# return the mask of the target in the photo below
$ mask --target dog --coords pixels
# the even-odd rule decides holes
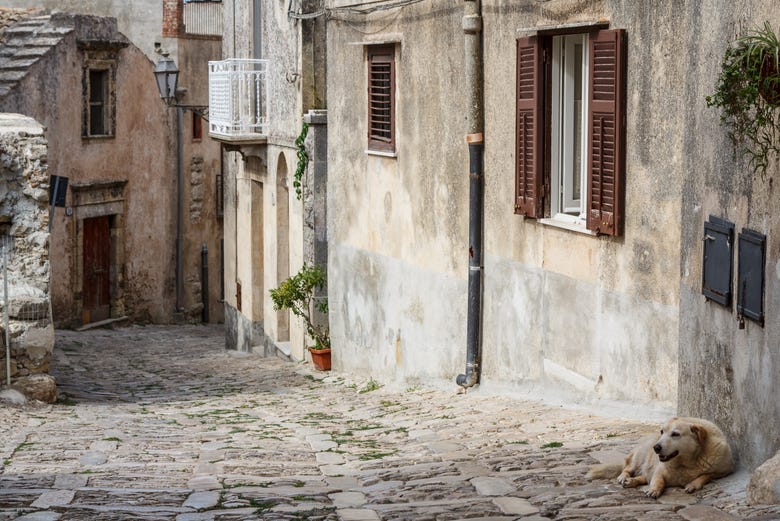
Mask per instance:
[[[617,482],[627,488],[649,485],[645,493],[648,497],[657,498],[662,495],[666,487],[683,487],[688,494],[699,490],[711,480],[725,477],[733,471],[734,463],[731,449],[725,435],[714,423],[703,419],[688,417],[674,417],[664,424],[659,435],[652,435],[643,440],[627,457],[624,465],[616,464],[606,464],[593,467],[588,474],[590,478],[617,478]]]

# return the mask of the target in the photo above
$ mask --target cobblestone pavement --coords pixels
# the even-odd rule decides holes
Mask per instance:
[[[54,368],[62,397],[56,405],[0,406],[0,521],[89,521],[392,520],[674,520],[780,519],[779,507],[750,507],[745,504],[746,473],[723,479],[692,495],[670,488],[659,502],[605,480],[590,482],[583,478],[589,466],[629,450],[634,441],[655,426],[504,397],[417,388],[393,392],[369,380],[313,371],[308,365],[226,352],[220,327],[190,326],[186,327],[140,327],[82,332],[58,331]]]

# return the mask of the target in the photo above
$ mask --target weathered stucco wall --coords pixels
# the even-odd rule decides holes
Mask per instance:
[[[186,109],[183,114],[182,142],[184,162],[184,214],[183,233],[184,237],[183,262],[185,276],[183,298],[183,307],[192,320],[201,320],[203,300],[202,285],[202,260],[201,255],[203,244],[207,249],[208,277],[208,318],[210,322],[222,322],[224,318],[224,306],[221,293],[222,283],[221,262],[223,230],[223,217],[218,214],[217,198],[224,195],[218,190],[219,176],[223,174],[222,151],[219,143],[208,136],[208,121],[201,119],[201,137],[195,139],[193,125],[194,112]],[[185,105],[208,106],[208,61],[221,59],[221,39],[177,39],[180,72],[179,87],[187,90],[180,102]]]
[[[151,61],[136,47],[129,45],[118,48],[116,63],[116,129],[114,137],[82,139],[82,69],[85,59],[77,40],[127,41],[116,31],[116,25],[107,18],[61,17],[57,23],[74,28],[59,43],[29,69],[27,74],[11,92],[0,101],[0,110],[20,112],[35,118],[47,127],[50,173],[68,177],[71,187],[66,204],[74,206],[73,187],[93,185],[98,182],[128,180],[122,198],[112,209],[124,224],[121,239],[125,245],[116,257],[120,267],[116,276],[122,281],[124,306],[111,309],[112,316],[129,315],[132,319],[159,322],[170,322],[174,309],[174,279],[176,184],[175,153],[175,112],[166,108],[155,87]],[[52,262],[52,298],[55,321],[62,323],[80,324],[81,320],[79,276],[79,258],[81,219],[91,214],[87,207],[74,207],[70,216],[60,207],[55,212],[51,242]]]
[[[0,309],[8,305],[9,328],[0,336],[3,340],[0,350],[0,381],[4,385],[7,379],[5,334],[10,336],[10,372],[12,384],[30,397],[50,402],[56,398],[53,378],[47,376],[54,344],[54,330],[51,317],[48,212],[48,185],[47,144],[42,126],[30,118],[17,114],[0,114],[0,249],[0,266],[7,267],[8,296],[4,294],[0,300]],[[0,269],[0,284],[2,284],[4,270]]]
[[[261,58],[269,60],[267,81],[269,130],[266,143],[227,154],[225,185],[225,316],[227,333],[226,344],[227,348],[271,354],[279,350],[298,359],[303,358],[303,329],[299,320],[273,310],[269,290],[278,286],[280,281],[297,272],[303,262],[303,209],[293,187],[293,174],[296,168],[295,141],[301,130],[302,119],[301,74],[301,22],[288,18],[286,5],[275,2],[262,2],[259,20],[254,17],[253,1],[245,0],[225,1],[225,27],[223,50],[223,58]],[[239,285],[241,296],[240,303],[237,296]],[[255,55],[255,50],[261,50],[262,56]]]
[[[719,112],[705,107],[705,96],[712,93],[720,70],[720,61],[727,45],[735,36],[769,21],[775,31],[780,30],[780,5],[771,1],[731,1],[709,0],[696,9],[686,11],[679,31],[671,37],[691,50],[680,59],[688,71],[688,80],[677,87],[683,103],[679,118],[685,120],[688,130],[682,138],[683,164],[686,180],[683,188],[680,323],[680,412],[713,418],[726,429],[743,464],[753,468],[780,449],[780,403],[775,398],[780,392],[780,334],[777,312],[780,306],[780,244],[777,239],[780,232],[780,209],[773,181],[780,173],[780,166],[774,157],[765,175],[754,174],[744,158],[733,159],[731,145],[719,123]],[[764,305],[767,321],[763,328],[748,319],[740,330],[734,305],[726,307],[707,301],[701,293],[704,223],[712,215],[734,222],[736,234],[746,227],[767,235]],[[734,246],[734,299],[737,295],[737,250]]]
[[[578,399],[601,397],[672,410],[677,394],[678,300],[680,194],[684,176],[681,157],[682,121],[668,117],[683,105],[668,94],[670,85],[685,81],[683,63],[669,58],[675,49],[666,36],[675,30],[675,8],[659,6],[647,7],[604,1],[576,2],[569,1],[533,2],[487,1],[483,3],[485,74],[485,219],[482,382],[486,386],[532,387],[575,392]],[[468,251],[468,161],[463,115],[465,111],[462,4],[428,2],[401,9],[391,22],[379,14],[359,19],[342,13],[329,24],[329,205],[331,316],[336,367],[397,380],[433,379],[452,383],[465,364],[466,286]],[[627,29],[629,71],[628,95],[625,235],[619,238],[595,237],[552,227],[513,214],[515,143],[515,39],[539,28],[571,23],[594,23],[607,19],[611,28]],[[366,153],[366,75],[365,44],[396,41],[397,158],[379,157]]]

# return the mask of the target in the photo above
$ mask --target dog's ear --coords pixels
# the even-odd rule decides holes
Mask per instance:
[[[694,423],[691,427],[691,431],[697,438],[700,444],[704,443],[707,437],[707,430],[703,427]]]

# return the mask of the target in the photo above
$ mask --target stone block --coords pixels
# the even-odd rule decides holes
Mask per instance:
[[[56,399],[56,382],[53,376],[45,374],[32,374],[27,376],[23,376],[18,378],[12,382],[12,388],[20,392],[30,399],[37,400],[48,403],[53,403]]]
[[[774,456],[766,461],[755,470],[752,475],[747,488],[747,500],[750,505],[760,504],[780,504],[780,451]]]

